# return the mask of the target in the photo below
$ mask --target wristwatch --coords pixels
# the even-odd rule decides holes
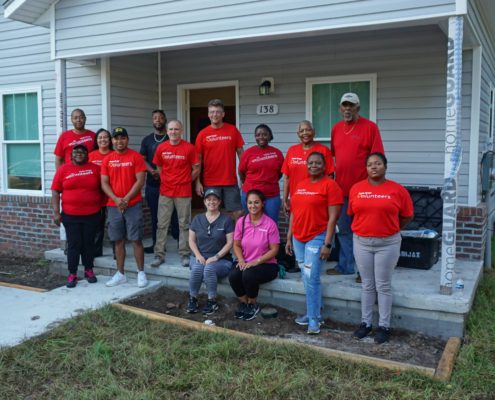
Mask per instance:
[[[326,244],[324,244],[325,247],[329,249],[333,248],[332,247],[332,244],[330,243]]]

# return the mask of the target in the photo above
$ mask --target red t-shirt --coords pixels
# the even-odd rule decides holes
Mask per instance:
[[[173,145],[170,141],[166,141],[160,144],[157,148],[152,162],[156,165],[162,168],[160,179],[160,195],[171,197],[192,197],[192,166],[199,164],[199,158],[193,145],[182,139],[177,145]]]
[[[105,157],[102,165],[101,174],[109,177],[109,183],[114,194],[118,197],[122,198],[128,193],[136,181],[136,174],[147,170],[142,155],[135,151],[129,148],[123,153],[119,153],[115,151]],[[135,197],[129,201],[129,206],[135,205],[142,200],[141,190]],[[115,202],[109,198],[107,204],[109,206],[116,206]]]
[[[108,153],[104,154],[102,154],[98,149],[89,153],[89,158],[88,156],[89,162],[90,162],[101,167],[104,158],[113,152],[111,149]],[[106,196],[103,192],[102,197],[101,206],[104,207],[107,205],[108,200],[108,196]]]
[[[80,144],[87,146],[88,152],[93,148],[93,144],[95,139],[95,132],[88,130],[82,134],[78,134],[71,130],[69,130],[62,133],[58,139],[56,145],[54,152],[55,155],[63,158],[65,163],[69,163],[71,160],[71,155],[73,147]]]
[[[377,186],[372,186],[367,179],[354,185],[351,189],[349,197],[348,215],[354,215],[352,226],[352,230],[356,235],[368,237],[387,237],[400,232],[399,217],[412,217],[414,211],[413,204],[409,192],[401,185],[393,181],[387,180],[383,183]]]
[[[75,165],[71,162],[62,165],[56,172],[50,189],[61,192],[62,209],[65,214],[72,215],[91,215],[100,211],[102,194],[100,180],[100,167],[91,163],[87,163],[83,165]]]
[[[108,153],[104,154],[102,154],[98,149],[89,153],[88,159],[89,157],[89,162],[91,162],[101,167],[104,158],[113,152],[113,150],[110,150]]]
[[[342,121],[336,123],[332,129],[331,136],[331,147],[335,160],[336,180],[342,189],[344,196],[348,196],[351,187],[356,183],[367,178],[366,165],[365,167],[366,158],[370,153],[377,152],[385,153],[379,130],[376,124],[363,117],[359,117],[355,125]]]
[[[317,182],[313,183],[308,179],[301,181],[297,186],[291,199],[291,211],[293,215],[292,226],[292,231],[295,238],[302,242],[306,242],[326,231],[329,218],[328,207],[336,205],[343,204],[343,198],[341,189],[333,179],[326,177]]]
[[[252,189],[258,189],[267,197],[273,197],[278,196],[280,192],[279,183],[281,168],[284,162],[284,158],[280,150],[271,146],[261,148],[254,146],[245,151],[242,155],[239,164],[238,170],[246,176],[242,189],[245,193]]]
[[[328,147],[318,142],[314,142],[313,146],[307,150],[303,149],[302,144],[298,144],[290,147],[287,152],[282,169],[283,174],[289,177],[289,185],[290,197],[292,197],[299,182],[308,178],[308,175],[306,163],[307,157],[313,152],[319,152],[323,154],[325,158],[326,168],[325,173],[328,175],[334,172],[334,164],[332,154]]]
[[[233,125],[224,122],[221,128],[213,128],[211,125],[201,130],[196,139],[195,145],[198,153],[202,156],[203,168],[203,184],[206,186],[220,186],[237,185],[236,166],[236,150],[244,145],[244,141],[238,129]]]

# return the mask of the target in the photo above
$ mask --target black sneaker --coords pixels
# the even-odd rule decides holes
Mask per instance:
[[[69,274],[66,286],[68,288],[72,288],[76,287],[78,279],[77,274]]]
[[[244,316],[247,309],[247,304],[241,302],[238,307],[238,308],[235,313],[234,317],[237,319],[244,319]]]
[[[248,321],[253,320],[257,315],[260,311],[260,308],[258,304],[247,304],[246,311],[245,309],[243,320]]]
[[[214,313],[220,308],[215,300],[208,299],[207,304],[203,310],[203,314],[208,315],[210,315]]]
[[[193,297],[189,297],[189,301],[186,310],[187,313],[197,313],[198,309],[198,299]]]
[[[367,326],[365,322],[361,323],[358,329],[353,333],[353,337],[357,339],[362,339],[368,335],[372,330],[372,326]]]
[[[377,344],[382,344],[389,341],[391,333],[391,328],[387,328],[385,327],[379,326],[374,338],[374,342]]]

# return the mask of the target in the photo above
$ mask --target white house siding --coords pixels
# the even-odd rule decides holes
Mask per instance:
[[[54,63],[50,60],[49,29],[33,26],[0,17],[0,90],[21,89],[26,88],[33,89],[41,87],[41,98],[43,110],[42,119],[44,166],[46,171],[54,162],[52,155],[56,136],[54,130],[55,125],[54,76]],[[45,178],[45,189],[48,183]],[[3,162],[0,168],[4,167]],[[0,6],[0,11],[4,11]]]
[[[138,150],[142,137],[149,133],[153,130],[151,120],[151,111],[158,108],[158,57],[155,52],[154,54],[145,54],[134,56],[113,57],[110,62],[111,102],[111,120],[112,128],[116,126],[123,126],[128,130],[130,137],[130,146]]]
[[[192,0],[172,1],[150,0],[108,0],[104,1],[84,0],[62,0],[56,4],[56,56],[62,58],[100,54],[113,54],[130,50],[145,50],[190,45],[228,40],[240,40],[288,33],[313,32],[407,20],[427,19],[456,12],[456,0],[305,0],[260,0],[256,1],[234,0]]]
[[[162,55],[164,108],[172,114],[176,113],[176,84],[184,84],[230,80],[239,80],[240,98],[240,129],[249,146],[254,143],[253,132],[256,125],[262,122],[267,123],[272,127],[275,137],[274,144],[284,151],[297,141],[296,134],[297,123],[305,117],[306,96],[305,79],[312,77],[377,73],[377,122],[381,130],[387,154],[390,160],[389,176],[405,185],[441,186],[443,181],[444,162],[446,83],[446,55],[447,51],[445,35],[435,26],[411,29],[383,30],[374,32],[332,35],[306,39],[303,38],[242,45],[168,52]],[[464,204],[467,200],[467,185],[470,115],[471,51],[465,51],[463,66],[463,161],[460,178],[460,202]],[[276,93],[268,98],[258,97],[258,90],[261,77],[274,77]],[[269,102],[279,104],[279,115],[259,117],[255,111],[257,104]]]

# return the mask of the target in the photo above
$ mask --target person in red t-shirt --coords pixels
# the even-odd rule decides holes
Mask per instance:
[[[379,327],[374,339],[375,343],[380,344],[388,341],[390,336],[390,321],[392,305],[392,293],[391,286],[392,274],[400,255],[401,238],[400,230],[412,220],[414,208],[411,198],[407,190],[399,184],[385,178],[387,166],[387,160],[382,153],[376,152],[370,154],[366,160],[366,166],[368,178],[353,185],[350,191],[348,213],[354,216],[352,227],[354,234],[354,256],[362,278],[361,304],[362,316],[362,323],[354,333],[354,337],[361,339],[368,335],[372,330],[372,313],[376,298],[378,297]]]
[[[375,123],[359,115],[360,105],[359,97],[354,93],[346,93],[341,97],[340,110],[343,120],[335,124],[331,132],[331,148],[335,159],[336,181],[342,189],[344,197],[344,204],[337,224],[338,228],[337,238],[340,245],[338,265],[333,269],[326,270],[329,275],[352,274],[356,271],[353,253],[353,244],[351,227],[352,219],[347,213],[349,191],[352,185],[366,178],[365,159],[371,152],[379,152],[384,153],[383,145],[378,127]],[[359,272],[356,281],[360,282]]]
[[[308,178],[308,172],[306,164],[306,160],[309,154],[313,152],[319,152],[323,154],[325,158],[325,171],[326,175],[331,175],[334,171],[334,166],[332,154],[329,148],[318,142],[314,141],[315,131],[311,122],[303,119],[299,124],[297,134],[301,143],[290,147],[287,152],[282,168],[284,180],[283,185],[283,206],[286,213],[290,213],[289,197],[293,195],[299,182]]]
[[[71,162],[63,164],[56,172],[51,186],[52,196],[53,219],[56,225],[60,226],[61,221],[65,227],[67,238],[67,258],[69,273],[67,287],[74,288],[77,283],[77,271],[80,258],[85,269],[85,277],[89,283],[95,283],[97,280],[93,271],[94,251],[94,244],[96,232],[100,216],[101,200],[102,195],[100,185],[100,167],[88,162],[88,150],[86,146],[80,144],[73,147],[72,151]],[[60,212],[60,201],[62,197],[62,212]]]
[[[293,249],[298,264],[302,272],[302,278],[306,292],[306,315],[296,318],[296,322],[300,325],[308,325],[308,334],[319,334],[321,321],[321,295],[320,274],[322,264],[328,259],[337,220],[343,201],[341,189],[335,181],[327,176],[325,155],[318,152],[312,152],[307,159],[308,178],[298,183],[291,198],[291,212],[287,237],[286,250],[287,254],[292,255]]]
[[[93,150],[89,154],[89,161],[101,167],[104,158],[113,151],[110,132],[103,128],[101,128],[96,132]],[[106,205],[108,200],[108,196],[102,196],[102,204],[100,218],[95,240],[95,257],[103,256],[103,244],[105,227],[106,217]],[[112,247],[115,260],[114,244],[112,241]]]
[[[277,223],[281,204],[279,182],[281,175],[281,168],[284,162],[284,158],[280,150],[269,145],[270,141],[273,140],[273,134],[269,126],[261,124],[256,127],[254,135],[256,141],[256,145],[246,150],[242,155],[239,164],[238,171],[242,183],[241,202],[245,213],[247,213],[246,193],[253,189],[259,189],[265,196],[265,213]]]
[[[108,229],[109,239],[115,242],[115,249],[116,261],[118,270],[112,278],[106,282],[106,286],[114,286],[127,282],[124,272],[125,252],[125,239],[132,241],[135,260],[138,268],[137,283],[138,287],[144,287],[148,284],[144,268],[144,250],[142,242],[143,234],[143,219],[141,203],[142,198],[141,190],[144,185],[146,168],[143,157],[137,152],[128,148],[129,138],[125,128],[117,127],[112,130],[112,143],[115,151],[104,158],[102,166],[101,186],[108,197],[107,207],[109,224]]]
[[[200,176],[196,179],[196,192],[198,196],[203,197],[204,193],[207,189],[214,188],[221,194],[223,205],[226,211],[230,213],[234,218],[238,218],[242,213],[242,206],[240,200],[240,195],[236,173],[236,163],[235,154],[240,158],[243,152],[244,141],[241,134],[236,127],[223,121],[225,114],[223,101],[217,99],[209,100],[208,107],[208,114],[211,124],[199,132],[195,142],[196,149],[202,163],[203,177],[203,183]]]
[[[58,139],[56,145],[54,152],[55,156],[55,168],[57,169],[64,163],[68,163],[71,161],[72,149],[77,145],[82,144],[88,149],[88,153],[92,149],[95,137],[95,132],[85,129],[86,117],[84,111],[80,109],[74,109],[71,114],[71,121],[73,125],[73,129],[63,132]]]
[[[154,251],[155,256],[151,266],[158,267],[165,261],[166,244],[168,231],[174,207],[177,211],[179,226],[179,254],[181,258],[181,262],[184,267],[189,266],[190,249],[188,243],[188,233],[191,215],[192,182],[198,177],[200,170],[199,158],[193,145],[182,139],[183,131],[183,124],[178,120],[170,120],[167,124],[167,132],[169,140],[164,142],[157,147],[153,160],[160,174],[160,194],[158,208],[158,222],[156,240]]]

